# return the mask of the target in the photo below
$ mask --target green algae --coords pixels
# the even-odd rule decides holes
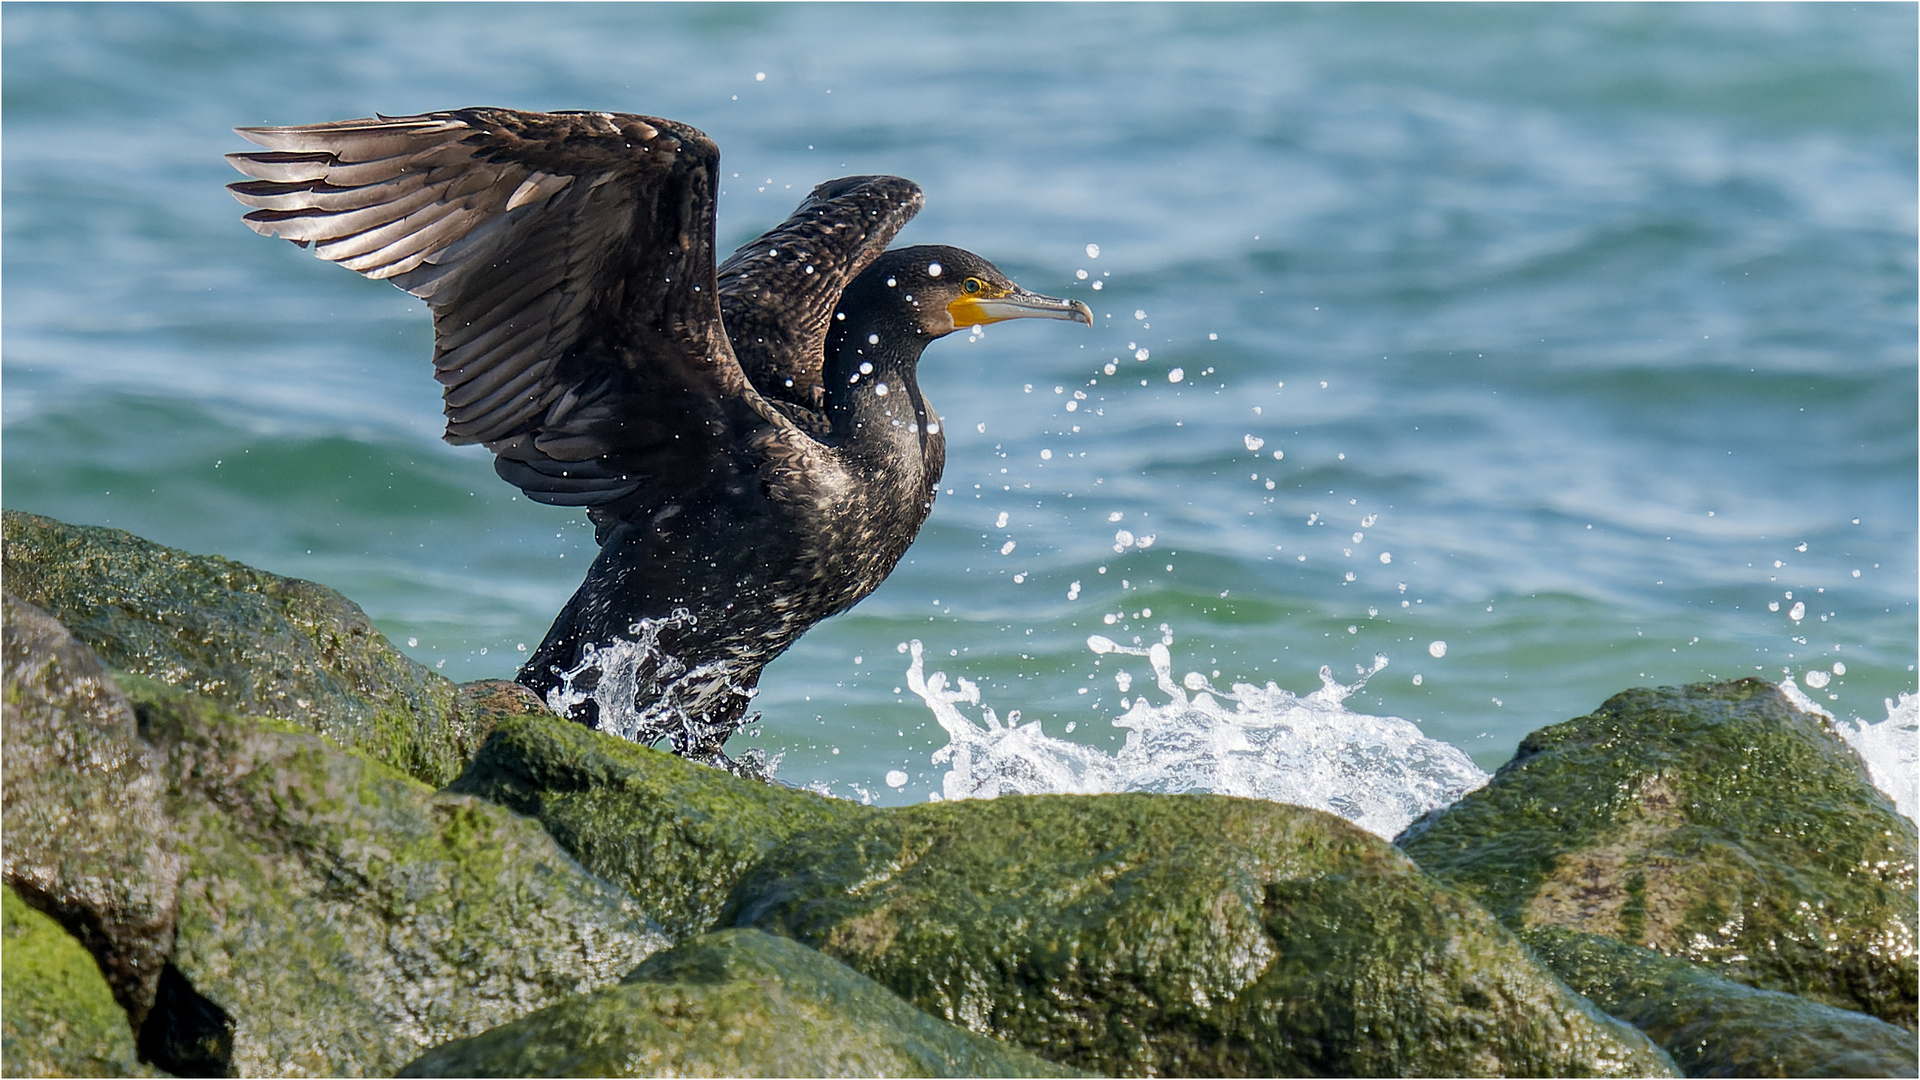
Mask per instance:
[[[803,791],[740,778],[656,750],[615,739],[551,715],[501,719],[465,773],[446,790],[478,796],[539,820],[560,844],[593,873],[624,887],[676,940],[712,929],[735,883],[762,858],[799,831],[860,819],[878,811]]]
[[[1689,1077],[1913,1077],[1920,1069],[1920,1046],[1913,1033],[1867,1015],[1816,1003],[1800,996],[1754,988],[1714,976],[1699,965],[1616,940],[1557,927],[1537,927],[1521,935],[1543,961],[1572,987],[1613,1015],[1637,1025],[1666,1050]]]
[[[46,613],[6,593],[0,600],[4,622],[4,756],[0,760],[5,819],[4,863],[7,883],[56,920],[94,955],[115,997],[137,1027],[149,1011],[173,939],[178,880],[184,864],[180,839],[165,809],[155,750],[138,736],[135,712],[97,657]]]
[[[1610,937],[1697,962],[1713,974],[1758,988],[1793,993],[1913,1029],[1916,995],[1915,828],[1872,784],[1858,758],[1823,718],[1798,711],[1770,683],[1743,682],[1628,691],[1611,699],[1593,714],[1534,732],[1487,786],[1408,830],[1399,843],[1426,871],[1470,893],[1513,929],[1553,926]]]
[[[89,951],[50,917],[28,906],[10,886],[0,892],[0,1033],[0,1071],[9,1076],[81,1077],[92,1076],[153,1076],[155,1072],[137,1061],[133,1030]]]
[[[193,690],[244,716],[281,719],[389,764],[437,787],[458,774],[486,731],[456,708],[454,685],[408,658],[377,632],[360,608],[324,586],[260,571],[220,557],[194,555],[152,543],[117,529],[77,526],[8,509],[3,515],[4,573],[10,592],[48,611],[113,667]]]
[[[814,945],[937,1016],[1077,1068],[1110,1075],[1666,1075],[1671,1063],[1639,1034],[1567,991],[1482,909],[1431,881],[1393,847],[1328,814],[1266,802],[1208,796],[1110,795],[1014,797],[893,809],[792,838],[740,882],[728,918]]]
[[[438,1047],[404,1068],[402,1076],[1064,1076],[1067,1070],[920,1012],[877,984],[840,963],[792,941],[751,930],[730,930],[700,937],[650,958],[616,986],[576,997],[480,1035]]]
[[[150,738],[165,750],[170,811],[187,839],[191,860],[182,883],[174,965],[198,993],[232,1018],[232,1068],[245,1075],[387,1075],[428,1046],[481,1031],[567,997],[608,984],[667,942],[632,899],[580,870],[536,823],[469,796],[437,793],[393,769],[341,751],[316,737],[234,717],[199,696],[142,680],[128,686]]]

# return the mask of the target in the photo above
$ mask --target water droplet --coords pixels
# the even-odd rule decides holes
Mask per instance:
[[[1168,372],[1168,381],[1171,383],[1179,383],[1183,381],[1185,376],[1183,368],[1175,367]],[[1145,360],[1146,349],[1140,350],[1140,358]]]
[[[1087,244],[1084,251],[1089,259],[1098,259],[1100,252],[1100,247],[1096,244]]]
[[[1249,451],[1258,451],[1266,444],[1264,439],[1251,434],[1248,434],[1243,437],[1244,444]]]
[[[1437,659],[1442,658],[1446,655],[1448,647],[1446,642],[1442,640],[1437,640],[1430,643],[1427,650],[1432,657]]]
[[[943,272],[943,268],[941,264],[937,262],[930,262],[927,268],[927,272],[930,277],[939,277]]]
[[[1803,619],[1806,614],[1806,607],[1804,602],[1795,602],[1789,613],[1789,617],[1793,620],[1797,622]]]
[[[1829,684],[1831,677],[1827,672],[1816,669],[1805,673],[1804,680],[1807,686],[1814,689],[1823,689]]]
[[[908,781],[908,774],[900,770],[891,770],[885,774],[885,781],[889,787],[897,789],[905,786]]]

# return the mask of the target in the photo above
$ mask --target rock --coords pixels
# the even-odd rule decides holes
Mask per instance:
[[[100,1076],[155,1076],[136,1059],[133,1034],[126,1013],[116,1001],[90,952],[50,917],[27,906],[11,887],[0,892],[0,1013],[0,1071],[9,1076],[79,1077]]]
[[[188,554],[112,529],[76,526],[11,510],[4,512],[4,576],[12,593],[49,611],[113,667],[196,691],[239,715],[278,719],[359,750],[436,787],[456,776],[487,732],[454,710],[455,690],[450,682],[404,656],[376,631],[359,607],[320,585],[263,572],[223,558]]]
[[[197,697],[148,681],[128,685],[154,742],[166,750],[170,809],[192,856],[181,886],[178,936],[171,962],[186,989],[182,1028],[189,1037],[202,1026],[204,1000],[231,1021],[231,1070],[244,1075],[388,1075],[429,1046],[490,1028],[578,993],[607,985],[668,942],[637,903],[579,868],[536,823],[469,796],[432,792],[417,781],[310,736],[232,717]]]
[[[668,942],[633,899],[581,870],[537,823],[470,796],[436,793],[410,777],[283,723],[236,717],[200,695],[135,675],[108,676],[95,656],[50,617],[8,596],[4,605],[7,871],[9,881],[92,948],[126,1012],[120,1015],[140,1057],[176,1074],[386,1075],[433,1044],[483,1031],[575,994],[609,984]]]
[[[550,715],[502,719],[464,774],[446,790],[478,796],[535,818],[591,872],[626,888],[675,940],[711,930],[735,883],[758,861],[797,832],[865,818],[879,811],[807,792],[744,779],[658,751],[607,736]]]
[[[435,1048],[403,1069],[401,1076],[1060,1076],[1073,1075],[1057,1066],[922,1013],[877,984],[836,961],[792,941],[751,930],[729,930],[697,938],[649,959],[617,986],[578,996],[483,1034]]]
[[[501,720],[521,715],[550,713],[539,696],[530,689],[512,681],[499,679],[483,679],[455,685],[453,713],[457,725],[484,738]]]
[[[93,653],[44,612],[7,594],[0,601],[4,648],[4,768],[5,878],[34,906],[49,913],[94,954],[117,1001],[137,1029],[153,1003],[161,973],[173,943],[178,882],[185,863],[179,836],[164,807],[165,785],[158,772],[159,755],[137,734],[135,713]]]
[[[1615,939],[1693,961],[1716,975],[1754,987],[1795,993],[1838,1008],[1863,1012],[1913,1030],[1920,967],[1916,965],[1915,829],[1869,781],[1861,761],[1823,718],[1798,711],[1771,683],[1746,681],[1624,692],[1595,713],[1534,732],[1486,787],[1410,828],[1397,842],[1428,872],[1470,893],[1514,929],[1555,926]]]
[[[1689,1077],[1914,1077],[1920,1068],[1920,1043],[1911,1032],[1866,1015],[1818,1004],[1800,996],[1753,988],[1716,977],[1694,963],[1609,938],[1540,926],[1521,935],[1543,961],[1571,986],[1614,1016],[1635,1024],[1662,1046]]]
[[[793,837],[752,870],[736,888],[728,920],[792,937],[844,962],[930,1013],[1068,1065],[1106,1075],[1672,1075],[1670,1061],[1636,1031],[1604,1015],[1560,984],[1481,908],[1431,881],[1392,846],[1327,813],[1267,802],[1201,795],[1019,796],[924,805],[867,814]]]

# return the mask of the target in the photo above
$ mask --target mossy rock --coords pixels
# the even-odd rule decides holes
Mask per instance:
[[[1915,827],[1872,784],[1859,758],[1822,717],[1799,711],[1770,683],[1750,681],[1628,691],[1612,698],[1593,714],[1534,732],[1487,786],[1409,829],[1398,842],[1426,871],[1474,896],[1514,929],[1554,926],[1609,937],[1696,962],[1714,974],[1750,986],[1796,994],[1913,1029],[1920,967],[1916,965]]]
[[[435,1048],[403,1069],[401,1076],[801,1076],[1048,1077],[1074,1074],[1023,1052],[927,1015],[848,967],[792,941],[751,930],[729,930],[697,938],[649,959],[618,985],[576,997],[480,1035]]]
[[[137,1060],[132,1028],[89,951],[50,917],[29,907],[10,886],[0,891],[0,1071],[9,1076],[78,1077],[105,1076],[151,1076],[156,1074]]]
[[[233,717],[196,696],[144,680],[128,686],[150,738],[165,751],[170,807],[192,855],[183,880],[173,965],[192,989],[188,999],[217,1005],[231,1021],[231,1068],[244,1075],[387,1075],[431,1045],[483,1031],[570,996],[609,984],[668,942],[634,900],[581,870],[535,822],[470,796],[434,792],[407,776],[307,735]]]
[[[922,805],[872,814],[791,838],[750,873],[736,889],[728,920],[792,937],[844,962],[936,1016],[1025,1048],[1050,1060],[1105,1075],[1672,1075],[1670,1062],[1637,1031],[1606,1016],[1559,983],[1482,909],[1427,878],[1394,847],[1329,814],[1272,803],[1210,795],[1024,796]]]
[[[1719,978],[1694,963],[1610,938],[1541,926],[1521,934],[1544,963],[1608,1013],[1637,1025],[1667,1051],[1690,1077],[1914,1077],[1920,1070],[1920,1043],[1912,1032],[1861,1013],[1833,1008],[1796,995],[1757,989]]]
[[[805,791],[749,780],[596,732],[548,714],[502,719],[464,774],[446,790],[478,796],[538,819],[563,847],[593,873],[626,888],[675,940],[712,930],[734,884],[761,859],[799,831],[861,820],[880,811]]]
[[[47,613],[8,594],[0,596],[4,673],[0,712],[4,717],[4,861],[6,882],[82,942],[99,964],[117,1001],[136,1027],[146,1018],[173,943],[178,883],[185,864],[181,839],[165,807],[165,786],[158,772],[159,754],[138,736],[136,714],[96,656]]]
[[[280,720],[363,752],[436,787],[457,776],[485,734],[485,728],[455,706],[454,684],[404,656],[376,630],[358,606],[322,585],[260,571],[221,557],[188,554],[113,529],[77,526],[8,509],[3,515],[4,575],[11,593],[50,612],[110,666],[195,691],[238,714]]]

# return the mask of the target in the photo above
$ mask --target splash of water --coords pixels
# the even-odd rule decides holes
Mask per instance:
[[[735,728],[731,725],[709,723],[701,718],[714,712],[713,705],[730,695],[751,697],[758,689],[742,689],[734,679],[733,665],[720,661],[689,667],[660,644],[661,633],[693,626],[698,618],[684,607],[661,619],[644,618],[628,626],[629,638],[588,645],[578,666],[560,674],[561,682],[546,693],[547,705],[561,716],[573,715],[575,707],[591,700],[597,709],[598,729],[631,741],[650,745],[667,738],[679,749],[717,746]]]
[[[1874,784],[1893,801],[1898,811],[1913,820],[1920,809],[1920,694],[1900,693],[1898,700],[1884,699],[1887,715],[1885,720],[1871,723],[1856,717],[1850,721],[1840,721],[1802,691],[1790,673],[1779,685],[1783,694],[1800,710],[1826,717],[1862,759]]]
[[[1406,720],[1349,712],[1341,703],[1387,664],[1383,656],[1352,685],[1341,685],[1324,666],[1319,689],[1301,698],[1269,682],[1264,688],[1241,682],[1222,692],[1197,671],[1174,683],[1167,638],[1147,648],[1125,646],[1096,635],[1087,642],[1094,653],[1145,657],[1166,703],[1137,699],[1113,724],[1129,732],[1117,755],[1043,734],[1040,723],[1021,724],[1015,711],[1003,723],[992,708],[982,705],[977,685],[962,677],[951,690],[945,672],[925,673],[921,642],[911,641],[907,686],[924,701],[951,739],[932,759],[951,766],[942,781],[945,799],[990,798],[1003,794],[1150,792],[1206,792],[1267,799],[1330,811],[1388,839],[1417,818],[1482,786],[1489,778],[1457,747],[1427,737]],[[979,705],[982,723],[975,723],[958,708]],[[1117,677],[1124,691],[1132,680],[1123,673]]]

